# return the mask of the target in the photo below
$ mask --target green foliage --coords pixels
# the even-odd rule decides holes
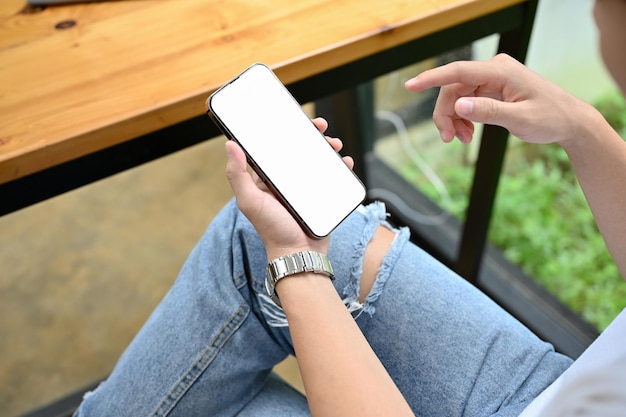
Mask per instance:
[[[510,150],[505,173],[501,178],[489,238],[491,243],[500,248],[508,259],[519,265],[558,298],[602,331],[626,305],[626,286],[608,252],[565,154],[558,145],[528,145],[515,140],[515,146]],[[433,186],[427,183],[411,165],[403,167],[401,173],[427,195],[457,217],[462,218],[465,210],[473,169],[470,164],[455,162],[463,160],[463,146],[450,146],[449,162],[438,170],[448,189],[451,197],[449,205],[442,200]]]
[[[400,167],[400,174],[410,182],[420,189],[420,191],[438,204],[447,211],[461,220],[464,216],[467,204],[467,196],[472,179],[470,167],[464,160],[465,145],[458,142],[453,142],[447,146],[450,152],[445,154],[449,157],[441,168],[437,170],[445,184],[450,198],[448,199],[443,199],[436,187],[424,177],[422,173],[416,166],[411,163],[407,163]]]
[[[516,158],[509,161],[508,174],[501,178],[496,207],[490,231],[490,240],[503,251],[507,258],[519,265],[562,301],[584,317],[599,329],[604,329],[626,304],[626,288],[598,230],[588,205],[571,169],[564,163],[567,159],[563,151],[557,145],[543,145],[544,152],[534,160]]]

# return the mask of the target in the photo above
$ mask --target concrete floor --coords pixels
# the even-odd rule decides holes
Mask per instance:
[[[223,137],[208,142],[1,218],[0,225],[0,417],[15,417],[102,378],[108,374],[121,353],[173,282],[189,252],[215,214],[232,195],[224,176]],[[291,360],[280,367],[282,373],[300,387],[295,361]]]

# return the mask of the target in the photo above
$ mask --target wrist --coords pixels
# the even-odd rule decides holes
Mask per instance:
[[[314,251],[326,255],[328,254],[329,244],[328,239],[321,239],[323,240],[308,242],[297,245],[287,245],[283,246],[273,245],[266,245],[266,254],[268,262],[270,262],[275,259],[299,252],[310,251]]]
[[[280,298],[281,306],[288,317],[298,313],[309,314],[313,306],[326,306],[330,303],[339,301],[342,306],[343,304],[331,280],[327,277],[312,273],[303,273],[301,274],[287,277],[281,280],[277,283],[276,290]],[[323,309],[327,310],[327,306]]]
[[[327,279],[332,282],[334,278],[334,272],[331,264],[326,254],[310,250],[306,250],[293,253],[273,259],[268,264],[266,270],[265,288],[268,294],[277,305],[281,307],[281,302],[276,290],[276,286],[284,279],[296,276],[302,281],[306,278],[315,277],[317,275]]]
[[[572,111],[572,114],[577,116],[572,118],[571,123],[571,134],[557,142],[568,154],[582,152],[589,146],[596,146],[598,140],[603,140],[607,133],[607,129],[612,131],[612,129],[606,120],[599,111],[589,104],[578,99],[575,107],[580,111]]]

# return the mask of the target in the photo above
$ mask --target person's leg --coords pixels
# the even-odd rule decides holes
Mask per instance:
[[[388,226],[383,204],[373,204],[359,210],[343,222],[332,235],[329,256],[335,272],[335,286],[347,306],[351,310],[364,334],[416,414],[420,416],[515,416],[571,364],[571,360],[554,352],[551,346],[540,340],[525,327],[478,290],[409,241],[407,229],[395,230],[393,236],[380,229]],[[259,297],[261,310],[272,327],[284,329],[287,324],[284,314],[263,294],[263,264],[251,272],[251,283]]]
[[[348,304],[355,307],[357,295],[367,295],[363,308],[354,312],[364,334],[417,415],[473,416],[486,415],[511,416],[520,414],[524,407],[569,366],[571,360],[554,352],[551,346],[543,342],[474,287],[407,240],[409,235],[405,230],[398,232],[392,244],[389,235],[380,231],[380,225],[386,223],[383,205],[370,205],[367,210],[348,219],[331,240],[331,260],[337,276],[336,286]],[[362,277],[371,276],[372,261],[360,259],[364,247],[376,266],[384,256],[375,282]],[[377,243],[368,245],[373,235]]]
[[[285,417],[310,417],[310,413],[305,396],[299,392],[276,374],[272,373],[259,394],[253,398],[236,417],[257,417],[262,416]]]
[[[518,412],[570,363],[558,355],[476,290],[407,241],[407,231],[399,232],[390,248],[386,240],[372,250],[372,237],[384,222],[384,209],[378,204],[352,214],[332,235],[329,255],[336,273],[336,286],[371,344],[418,415],[490,415],[501,409],[502,416]],[[177,282],[122,357],[108,381],[85,399],[76,416],[118,415],[198,415],[227,416],[256,411],[257,416],[272,415],[277,392],[267,380],[271,367],[293,350],[284,314],[271,301],[264,291],[265,252],[256,232],[231,202],[212,224],[183,269]],[[382,266],[363,305],[359,301],[360,277],[382,262]],[[289,389],[280,391],[285,397],[281,407],[293,405],[293,416],[302,411],[302,397]]]
[[[290,344],[285,341],[286,329],[270,330],[264,319],[258,315],[256,296],[251,296],[249,274],[251,269],[258,270],[263,268],[266,262],[264,248],[250,224],[231,201],[214,220],[187,260],[176,282],[121,357],[111,375],[94,392],[87,394],[75,416],[86,416],[236,416],[249,404],[257,410],[256,416],[271,416],[277,395],[282,396],[281,409],[292,409],[290,415],[302,415],[304,399],[302,395],[269,377],[272,367],[290,353]]]

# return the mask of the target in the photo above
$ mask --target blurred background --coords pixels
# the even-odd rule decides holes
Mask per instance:
[[[116,360],[175,279],[188,253],[218,211],[232,195],[224,176],[223,138],[218,138],[9,215],[0,219],[0,417],[15,417],[101,379],[109,373]],[[502,179],[489,240],[572,308],[600,330],[626,305],[626,289],[603,245],[576,184],[559,149],[530,147],[513,140]],[[601,64],[596,45],[596,34],[591,14],[592,0],[545,0],[540,3],[527,65],[597,107],[621,130],[626,119],[623,101]],[[462,216],[476,146],[442,145],[428,121],[407,127],[407,134],[391,134],[377,139],[375,153],[454,216]],[[407,94],[401,86],[406,79],[437,61],[429,60],[375,81],[377,116],[387,118],[421,97]],[[487,59],[494,54],[497,38],[481,40],[464,51],[476,59]],[[300,387],[293,358],[280,366],[280,372]]]

